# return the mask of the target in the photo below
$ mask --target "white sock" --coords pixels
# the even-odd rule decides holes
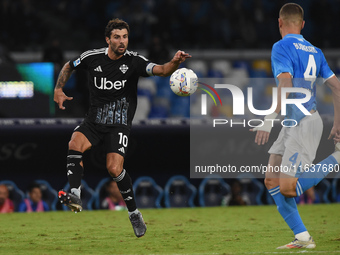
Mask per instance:
[[[128,215],[131,216],[133,214],[138,214],[139,210],[137,209],[131,212],[128,211]]]
[[[75,195],[79,198],[80,198],[81,191],[80,187],[78,188],[73,188],[71,189],[71,193]]]
[[[295,235],[295,239],[296,238],[301,241],[308,241],[310,237],[310,235],[308,231],[304,231],[304,232],[299,233]]]

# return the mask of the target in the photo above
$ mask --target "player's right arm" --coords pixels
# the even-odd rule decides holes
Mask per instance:
[[[153,69],[153,75],[165,77],[170,76],[173,72],[177,70],[180,64],[186,60],[187,58],[191,58],[191,54],[190,56],[189,54],[179,50],[176,53],[170,62],[166,63],[162,65],[155,65]]]
[[[282,88],[287,87],[293,87],[292,78],[291,74],[287,72],[278,75],[277,78],[279,82],[278,86],[277,101],[277,106],[275,110],[272,114],[265,116],[264,121],[264,125],[259,127],[255,127],[249,131],[256,131],[257,132],[255,138],[255,143],[259,145],[263,145],[268,142],[270,133],[272,128],[272,122],[270,121],[265,121],[268,120],[275,119],[278,114],[280,113],[281,109],[281,92]],[[284,96],[288,97],[290,93],[288,93]]]
[[[340,142],[340,82],[337,77],[334,75],[326,81],[326,85],[332,90],[332,94],[334,107],[334,120],[332,129],[330,134],[328,138],[329,139],[333,138],[334,142]]]
[[[65,95],[64,91],[63,93],[63,88],[70,77],[73,71],[73,70],[71,67],[69,62],[67,62],[63,67],[59,74],[56,85],[54,91],[54,100],[58,105],[60,109],[64,110],[65,108],[63,105],[64,101],[73,99],[73,97],[69,97]]]
[[[271,120],[275,119],[278,114],[280,113],[281,109],[281,88],[286,87],[291,87],[293,86],[292,82],[292,78],[294,74],[293,66],[292,61],[280,43],[273,44],[272,52],[271,56],[272,66],[274,77],[276,77],[278,81],[277,106],[274,112],[264,117],[264,124],[249,130],[256,133],[255,139],[255,143],[259,145],[263,145],[268,142],[270,133],[272,128],[272,124]],[[286,94],[287,97],[290,94]]]

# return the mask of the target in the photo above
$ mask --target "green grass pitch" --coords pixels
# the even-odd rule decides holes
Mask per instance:
[[[293,235],[279,214],[274,206],[251,206],[247,207],[226,207],[171,209],[155,209],[141,210],[148,227],[146,235],[141,238],[135,238],[126,211],[85,211],[77,214],[70,212],[31,213],[31,214],[16,213],[0,215],[0,254],[120,254],[231,254],[281,254],[301,253],[302,250],[275,250],[276,247],[292,241]],[[317,245],[316,249],[304,250],[303,253],[314,254],[340,254],[340,204],[309,205],[299,206],[300,213],[309,231],[313,236]]]

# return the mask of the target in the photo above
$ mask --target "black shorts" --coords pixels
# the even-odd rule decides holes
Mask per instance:
[[[128,145],[128,141],[130,132],[130,128],[120,127],[109,127],[97,124],[84,120],[81,124],[74,129],[74,132],[80,132],[86,136],[90,143],[94,146],[101,144],[103,144],[107,154],[112,152],[117,153],[125,157],[127,151]]]

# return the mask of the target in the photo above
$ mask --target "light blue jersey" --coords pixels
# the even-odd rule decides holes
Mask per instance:
[[[334,75],[334,74],[329,67],[322,51],[304,39],[302,35],[296,34],[287,34],[284,38],[273,45],[271,57],[272,70],[278,84],[277,76],[278,76],[282,73],[290,73],[293,78],[293,87],[298,87],[305,88],[311,91],[311,99],[302,105],[309,111],[316,110],[316,92],[315,81],[317,77],[327,79]],[[294,119],[299,123],[301,119],[306,116],[294,105],[292,104],[287,104],[286,114],[285,119]],[[304,98],[306,94],[298,93],[290,93],[288,98]]]

